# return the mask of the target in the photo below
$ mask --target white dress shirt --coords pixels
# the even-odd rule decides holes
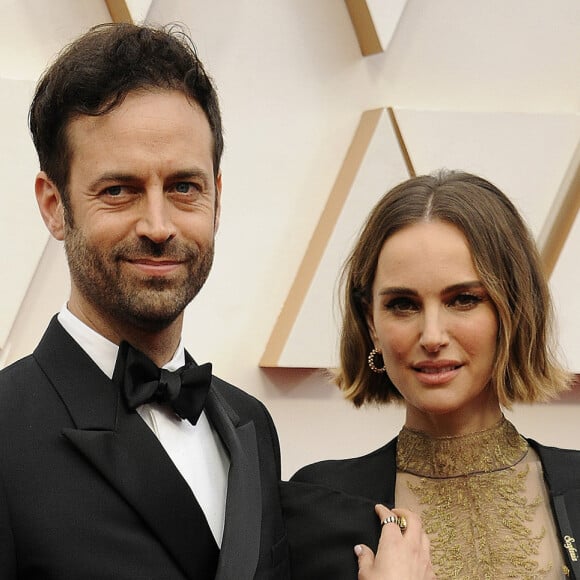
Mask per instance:
[[[229,458],[219,436],[209,422],[205,413],[202,413],[196,425],[192,425],[189,421],[180,419],[167,407],[153,403],[142,405],[136,410],[148,426],[155,434],[173,462],[190,487],[205,515],[218,547],[221,547],[225,520],[225,506],[227,491],[227,479],[230,463]],[[81,321],[64,306],[59,313],[58,320],[64,328],[108,377],[112,378],[118,350],[118,346],[96,332]],[[181,341],[174,356],[163,368],[171,371],[176,370],[185,364],[185,351]]]

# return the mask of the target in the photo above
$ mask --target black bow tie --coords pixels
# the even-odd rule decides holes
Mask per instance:
[[[200,366],[190,363],[174,372],[158,368],[147,356],[133,347],[124,340],[120,345],[112,380],[121,389],[128,407],[132,410],[145,403],[153,402],[170,405],[179,417],[189,420],[191,424],[195,425],[204,407],[212,376],[212,366],[210,362]]]

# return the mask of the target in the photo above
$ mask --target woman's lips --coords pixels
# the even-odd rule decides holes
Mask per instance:
[[[412,367],[418,380],[424,384],[435,385],[439,385],[447,383],[454,379],[459,373],[462,366],[461,363],[454,361],[443,361],[435,363],[431,362],[419,363]]]

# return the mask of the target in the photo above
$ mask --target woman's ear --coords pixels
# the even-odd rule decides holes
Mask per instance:
[[[379,345],[378,339],[375,328],[372,309],[372,305],[365,305],[365,317],[367,325],[368,331],[372,340],[374,347],[378,349]]]
[[[43,219],[48,229],[53,237],[61,242],[64,238],[65,227],[64,210],[61,194],[56,186],[43,170],[37,176],[35,182],[35,192],[38,206]]]

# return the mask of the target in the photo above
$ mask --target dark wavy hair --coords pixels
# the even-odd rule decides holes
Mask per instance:
[[[367,324],[367,316],[372,306],[372,291],[379,255],[386,240],[401,229],[422,221],[438,221],[454,225],[465,235],[470,248],[475,269],[497,311],[499,323],[496,356],[491,383],[501,404],[509,408],[512,402],[528,402],[545,401],[569,388],[571,377],[555,359],[552,329],[552,304],[548,286],[533,237],[514,205],[497,187],[480,177],[468,173],[443,171],[436,174],[412,178],[394,187],[379,201],[369,215],[358,240],[344,267],[342,274],[343,320],[340,343],[340,366],[335,375],[335,380],[347,398],[357,406],[367,403],[382,403],[401,400],[401,395],[387,375],[374,373],[367,365],[367,356],[374,347]]]
[[[64,205],[68,203],[67,189],[70,169],[71,153],[67,137],[67,128],[71,120],[80,115],[102,116],[118,107],[129,93],[140,90],[163,89],[181,91],[200,106],[207,118],[213,135],[213,154],[214,178],[218,176],[223,147],[223,131],[217,94],[212,81],[206,72],[187,33],[177,24],[159,28],[123,23],[96,25],[61,51],[54,62],[45,72],[38,83],[29,112],[29,125],[42,169],[55,184],[62,195]]]

